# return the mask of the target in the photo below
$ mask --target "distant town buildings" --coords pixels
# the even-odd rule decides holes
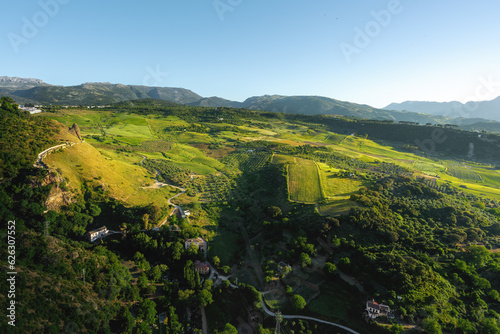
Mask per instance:
[[[206,250],[206,242],[200,237],[193,239],[189,239],[185,240],[185,249],[189,249],[189,247],[193,244],[197,245],[199,249],[205,252]]]
[[[194,264],[194,269],[201,274],[205,274],[209,273],[210,269],[209,265],[207,263],[201,262],[198,260],[196,260]]]
[[[94,242],[96,240],[105,236],[109,233],[109,230],[105,227],[107,226],[102,226],[102,227],[96,230],[91,231],[87,232],[87,237],[88,237],[90,242]]]
[[[30,112],[30,114],[34,114],[42,112],[43,111],[39,109],[37,109],[41,107],[40,105],[36,105],[33,107],[27,107],[23,105],[18,107],[20,108],[19,109]]]
[[[386,305],[382,304],[379,304],[373,300],[369,301],[367,301],[366,306],[366,311],[368,312],[368,316],[373,319],[374,319],[380,316],[388,316],[390,312],[390,307]]]

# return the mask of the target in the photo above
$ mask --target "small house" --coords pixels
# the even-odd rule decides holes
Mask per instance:
[[[109,230],[105,227],[107,226],[102,226],[102,227],[96,230],[91,231],[87,232],[87,237],[88,237],[90,242],[94,242],[96,240],[105,236],[109,233]]]
[[[369,301],[367,301],[366,306],[366,311],[368,312],[368,316],[373,319],[380,316],[388,316],[390,312],[390,307],[386,305],[377,303],[373,300]]]
[[[210,269],[210,267],[207,263],[201,262],[198,260],[196,260],[194,264],[194,270],[199,273],[201,274],[205,274],[209,273]]]

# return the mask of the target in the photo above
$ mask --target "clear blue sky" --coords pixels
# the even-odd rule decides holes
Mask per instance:
[[[473,1],[431,0],[371,1],[323,0],[304,1],[300,0],[161,0],[136,1],[122,0],[24,0],[2,2],[3,15],[0,24],[0,75],[39,78],[50,84],[67,85],[101,81],[128,84],[142,84],[188,88],[203,96],[216,96],[241,101],[251,96],[267,94],[298,95],[320,95],[379,107],[407,100],[431,100],[436,101],[493,99],[500,94],[500,85],[481,89],[481,78],[500,82],[500,4],[498,0]],[[382,15],[378,24],[371,11],[390,13],[390,18]],[[365,35],[368,29],[368,41],[358,36],[357,28]],[[216,3],[226,5],[226,11],[214,8]],[[159,69],[157,79],[149,74]],[[38,31],[28,29],[33,24]]]

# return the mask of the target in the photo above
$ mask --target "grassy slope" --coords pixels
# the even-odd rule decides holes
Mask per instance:
[[[309,160],[297,158],[297,164],[288,164],[288,184],[290,200],[305,203],[316,203],[322,200],[323,196],[322,197],[321,183],[317,166],[315,162]]]
[[[123,201],[130,205],[147,205],[151,203],[155,203],[161,206],[168,206],[167,201],[165,197],[170,195],[172,191],[167,188],[157,189],[142,189],[142,187],[150,185],[153,181],[152,176],[147,170],[137,165],[133,165],[131,161],[127,161],[114,152],[106,151],[101,152],[88,143],[81,143],[56,153],[50,155],[44,160],[50,167],[61,172],[64,177],[68,179],[68,187],[78,192],[85,181],[94,186],[101,186],[109,192],[110,196]]]

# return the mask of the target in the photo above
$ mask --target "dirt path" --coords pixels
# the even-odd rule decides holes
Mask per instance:
[[[206,315],[205,310],[206,309],[202,306],[201,306],[202,324],[202,330],[203,334],[208,334],[208,324]]]
[[[156,169],[155,182],[153,185],[147,187],[143,187],[143,189],[149,189],[147,188],[158,189],[167,186],[180,190],[180,193],[178,193],[167,200],[168,204],[172,206],[178,210],[183,218],[186,218],[185,214],[183,210],[180,206],[173,203],[171,201],[177,197],[183,195],[186,191],[186,189],[173,185],[167,183],[159,182],[158,180],[158,176],[161,176],[161,173],[157,170]],[[161,222],[159,226],[158,226],[152,229],[156,230],[159,230],[160,227],[166,223],[167,219],[166,219]],[[143,162],[148,158],[145,156],[143,156],[143,160],[141,161],[141,165],[143,165]]]
[[[264,274],[261,267],[256,255],[253,249],[252,249],[248,234],[246,230],[246,229],[240,221],[240,227],[243,238],[246,244],[246,249],[248,254],[250,258],[250,265],[253,267],[258,279],[260,284],[263,289],[264,285]]]
[[[364,292],[364,289],[362,285],[354,278],[344,273],[339,270],[337,270],[339,274],[340,278],[349,284],[357,287],[360,292]]]

